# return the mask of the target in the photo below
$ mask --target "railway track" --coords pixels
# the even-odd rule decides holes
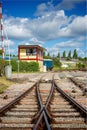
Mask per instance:
[[[3,107],[0,112],[1,117],[0,118],[0,129],[3,130],[15,130],[13,129],[19,130],[23,129],[25,130],[29,129],[30,130],[32,129],[34,125],[32,121],[33,117],[36,115],[39,110],[39,109],[36,96],[36,83],[32,88],[25,92],[26,93],[18,97],[12,102],[8,104],[8,106]]]
[[[50,104],[49,105],[49,110],[51,114],[52,118],[51,127],[52,130],[77,130],[77,129],[82,130],[86,130],[87,128],[86,121],[86,117],[87,111],[80,105],[74,100],[58,87],[57,84],[55,84],[56,88],[54,90],[53,97]]]
[[[73,77],[69,79],[82,90],[84,95],[86,95],[87,93],[87,85],[86,87],[87,84],[81,83],[83,82],[79,83],[81,82],[79,81]]]
[[[41,80],[37,82],[34,86],[23,94],[18,97],[13,101],[6,106],[1,109],[0,110],[0,130],[15,130],[13,129],[20,130],[62,130],[86,130],[87,128],[86,121],[86,117],[87,111],[80,105],[70,97],[63,91],[58,87],[53,78],[50,80],[43,80],[43,77]]]
[[[66,76],[62,79],[56,79],[55,81],[58,86],[66,93],[80,104],[84,107],[86,108],[87,104],[87,98],[86,85],[84,85],[86,86],[82,88],[80,87],[75,83],[74,83],[73,79],[75,78],[71,77],[68,77],[67,79],[66,75],[63,76]]]

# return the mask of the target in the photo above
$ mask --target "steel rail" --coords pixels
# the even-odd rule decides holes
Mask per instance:
[[[44,118],[46,122],[47,129],[50,130],[51,130],[50,125],[47,118],[47,113],[46,115],[45,109],[43,112]]]
[[[37,84],[36,89],[36,91],[38,99],[41,109],[42,111],[43,107],[43,104],[41,100],[41,97],[39,89],[40,80]]]
[[[43,105],[40,93],[39,87],[40,81],[37,83],[36,90],[38,99],[40,106],[40,110],[38,119],[33,129],[33,130],[37,130],[37,128],[38,128],[41,121],[43,117],[44,117],[47,129],[50,130],[51,130],[50,125],[48,121],[48,119],[46,111],[44,107],[43,106]]]
[[[41,100],[41,96],[39,90],[39,85],[40,81],[39,80],[36,86],[36,93],[38,102],[40,109],[40,111],[36,114],[38,115],[34,116],[34,120],[37,120],[38,118],[43,118],[41,117],[40,117],[42,113],[43,107],[42,101]],[[40,120],[40,119],[37,121],[39,122]],[[37,127],[36,125],[35,127]],[[41,79],[40,78],[40,80],[41,80]],[[38,124],[39,123],[37,123],[37,124]]]
[[[73,103],[73,105],[77,107],[83,114],[85,117],[86,115],[86,119],[87,117],[87,110],[78,103],[71,97],[68,95],[59,87],[58,86],[54,80],[54,85],[59,92],[69,100],[67,101],[71,101],[69,102]],[[87,119],[85,120],[87,121]]]
[[[85,92],[86,94],[87,88],[86,87],[82,87],[82,84],[78,84],[75,80],[70,77],[69,79],[82,90],[83,94]]]
[[[52,79],[52,84],[50,93],[47,99],[45,107],[45,110],[47,110],[47,108],[51,100],[53,94],[54,88],[54,84]]]
[[[4,113],[14,105],[20,100],[29,92],[30,92],[37,83],[34,84],[34,85],[23,93],[18,96],[10,102],[2,107],[0,109],[0,115],[2,115]]]
[[[43,119],[43,111],[42,113],[43,109],[39,115],[39,117],[33,129],[34,130],[36,130],[38,128],[39,122],[40,124],[42,117]]]
[[[54,84],[52,79],[52,83],[51,90],[46,102],[45,108],[44,108],[49,119],[50,122],[52,119],[52,117],[49,112],[49,105],[53,95],[54,89]]]
[[[34,130],[38,130],[38,127],[43,117],[44,117],[46,125],[48,130],[51,130],[48,120],[46,113],[44,109],[44,107],[35,125],[33,129]]]

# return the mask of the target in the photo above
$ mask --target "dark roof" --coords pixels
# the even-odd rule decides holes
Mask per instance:
[[[38,45],[18,45],[18,48],[28,48],[28,47],[30,48],[35,47],[43,50],[47,50],[46,49]]]

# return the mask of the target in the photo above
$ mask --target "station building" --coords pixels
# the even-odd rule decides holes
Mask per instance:
[[[43,66],[43,53],[45,50],[46,49],[38,45],[19,45],[18,48],[18,59],[22,61],[32,62],[30,61],[32,61],[40,63],[39,64],[40,71],[43,71],[44,67]]]

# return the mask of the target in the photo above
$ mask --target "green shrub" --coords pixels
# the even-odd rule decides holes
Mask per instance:
[[[80,62],[76,64],[76,66],[78,69],[85,68],[85,64],[84,64]]]
[[[20,72],[34,72],[39,71],[39,64],[35,62],[24,62],[20,61],[19,66]]]
[[[19,61],[19,71],[22,72],[35,72],[39,71],[39,63],[35,62],[31,62]],[[14,72],[18,72],[18,64],[17,60],[11,60],[12,70]],[[9,61],[5,61],[5,66],[8,65],[9,65]],[[1,59],[0,62],[0,66],[4,65],[3,64]]]
[[[61,67],[62,64],[61,63],[59,59],[57,58],[52,58],[54,66]]]
[[[18,64],[16,60],[12,60],[11,63],[12,67],[12,71],[17,71],[18,69]]]
[[[22,72],[34,72],[39,71],[39,64],[36,62],[27,62],[23,61],[25,62],[21,61],[19,63],[19,71]],[[12,68],[13,71],[18,71],[18,62],[17,61],[13,61],[11,62]]]
[[[35,62],[31,62],[19,61],[19,71],[22,72],[35,72],[39,71],[39,63]],[[12,60],[11,62],[12,68],[13,73],[14,72],[18,72],[18,64],[17,60]],[[8,65],[9,65],[9,61],[5,61],[5,66]],[[0,60],[0,66],[2,64],[2,60]]]

